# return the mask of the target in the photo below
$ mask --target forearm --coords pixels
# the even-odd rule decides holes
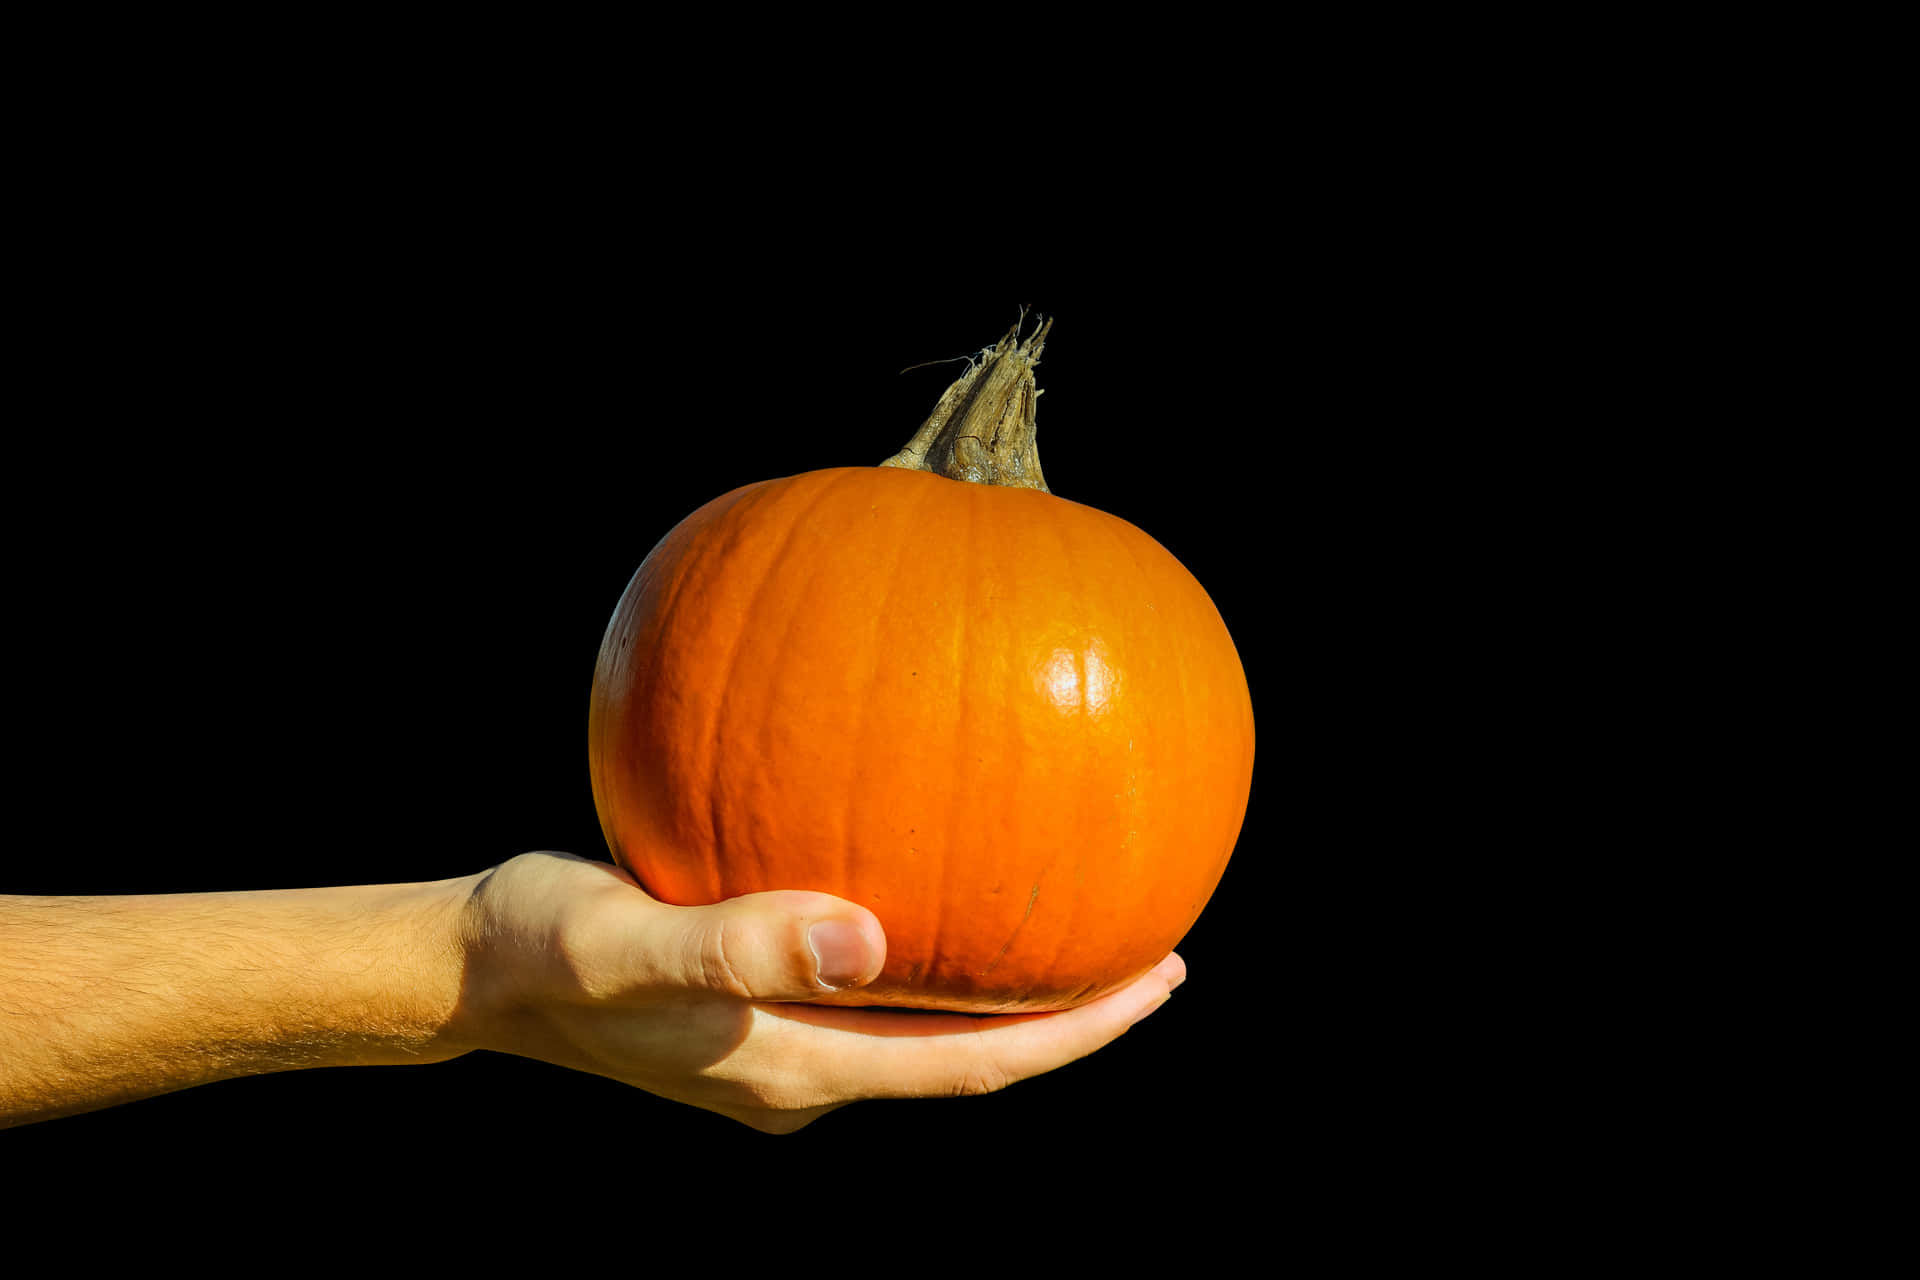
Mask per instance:
[[[0,1128],[70,1114],[227,1078],[307,1067],[442,1061],[474,1047],[456,1042],[451,1028],[461,1000],[464,965],[461,918],[475,878],[430,884],[104,898],[0,898]]]

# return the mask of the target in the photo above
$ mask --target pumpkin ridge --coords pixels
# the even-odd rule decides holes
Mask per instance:
[[[949,928],[953,863],[961,835],[960,826],[968,811],[966,801],[968,790],[960,777],[953,777],[946,787],[946,811],[938,861],[933,879],[939,884],[928,961],[944,956]],[[974,650],[971,640],[972,621],[975,615],[975,576],[961,573],[963,602],[958,617],[958,640],[953,660],[962,667],[956,678],[963,689],[970,681],[971,673],[967,668]],[[953,544],[959,549],[957,559],[963,564],[973,559],[980,504],[986,491],[972,487],[961,490],[966,518],[964,529]],[[963,770],[964,751],[971,735],[974,701],[967,699],[954,719],[954,742],[946,757]]]
[[[1031,679],[1031,671],[1024,668],[1000,674],[1022,686],[1015,695],[1001,698],[1005,726],[1000,731],[1002,741],[1022,748],[1011,770],[1010,785],[999,790],[995,828],[999,833],[1017,829],[1019,825],[1017,815],[1021,799],[1020,785],[1031,778],[1031,759],[1025,748],[1026,727],[1020,714],[1021,699],[1032,696],[1027,684]],[[1028,891],[1028,907],[992,962],[979,976],[998,965],[1031,918],[1046,871],[1058,859],[1059,851],[1055,850],[1040,871],[1032,875],[1030,883],[1024,886]],[[1015,618],[1026,617],[1027,600],[1018,596],[1010,613]],[[1017,627],[1010,638],[1016,649],[1027,639]],[[1011,995],[1016,1000],[1026,998],[1031,990],[1025,988]],[[1029,523],[1047,524],[1051,521],[1040,520]]]
[[[787,612],[779,642],[771,648],[776,658],[793,651],[795,635],[800,631],[805,605],[830,562],[826,557],[808,556],[802,582],[794,593],[798,604]],[[776,726],[772,718],[762,717],[759,726],[760,759],[773,759],[773,738]],[[793,538],[789,538],[776,560],[768,565],[768,582],[786,562],[792,549]],[[756,871],[764,882],[768,871],[765,863],[768,851],[755,849]],[[824,487],[818,500],[808,508],[806,514],[810,516],[826,507]],[[790,531],[794,536],[809,529],[811,521],[795,520]],[[751,701],[759,704],[765,697],[757,689]],[[864,476],[864,471],[848,476],[849,485],[856,476]],[[730,681],[729,688],[735,687],[735,682]],[[775,674],[769,672],[770,682]]]
[[[725,793],[719,774],[727,758],[720,737],[728,721],[728,710],[735,701],[740,653],[747,647],[747,634],[770,585],[802,531],[810,529],[810,521],[836,489],[846,487],[858,472],[826,473],[801,514],[788,519],[778,547],[766,561],[733,634],[717,703],[706,734],[710,752],[699,775],[707,788],[710,830],[708,847],[718,854],[733,855],[742,853],[727,846],[722,830]],[[756,850],[746,854],[764,867],[765,850]]]
[[[1173,667],[1179,691],[1177,715],[1169,725],[1170,732],[1161,748],[1164,760],[1189,761],[1194,758],[1195,731],[1191,665],[1191,655],[1187,646],[1163,641],[1162,646],[1166,662]],[[1160,589],[1167,576],[1163,566],[1157,563],[1150,572],[1133,544],[1134,540],[1125,530],[1115,527],[1110,531],[1122,545],[1131,561],[1139,567],[1143,580],[1154,590],[1159,606],[1154,612],[1162,627],[1180,635],[1179,625],[1185,618],[1175,619],[1163,611],[1173,608],[1170,592]],[[1156,542],[1155,546],[1168,559],[1172,555]]]
[[[1045,523],[1059,546],[1062,560],[1072,583],[1070,594],[1073,609],[1087,611],[1091,609],[1080,558],[1066,533],[1067,520],[1049,518]],[[1074,895],[1065,895],[1068,899],[1068,914],[1054,936],[1054,944],[1047,963],[1046,972],[1058,972],[1061,954],[1070,941],[1080,936],[1082,924],[1073,901]],[[1087,655],[1083,646],[1074,656],[1078,675],[1080,701],[1075,728],[1084,733],[1090,731],[1090,711],[1087,704]],[[1088,830],[1085,791],[1076,791],[1076,810],[1070,830]],[[1059,861],[1063,851],[1056,850],[1035,879],[1036,899],[1041,883]],[[1091,617],[1073,617],[1074,631],[1082,636],[1091,627]],[[1083,850],[1076,850],[1076,860],[1085,856]]]
[[[664,631],[695,567],[690,556],[666,557],[659,555],[682,529],[679,525],[658,540],[629,580],[621,598],[622,604],[647,590],[641,581],[651,564],[666,584],[652,593],[661,597],[660,607],[655,611],[656,627]],[[590,734],[590,778],[598,775],[605,787],[606,805],[597,803],[610,852],[619,860],[622,852],[613,824],[613,798],[621,789],[614,784],[620,743],[610,739],[614,707],[590,705],[590,728],[599,735],[597,742]],[[689,520],[702,519],[710,526],[771,483],[762,481],[738,487],[706,503]],[[623,608],[617,607],[602,640],[602,665],[614,650],[616,633],[623,624],[637,631],[647,628],[648,620],[632,615],[622,618]],[[631,673],[631,683],[642,686],[657,678],[660,663],[664,660],[664,645],[650,645],[641,670]],[[595,703],[605,693],[596,679]],[[694,540],[698,530],[688,530],[688,541]]]
[[[1160,662],[1177,668],[1181,684],[1180,723],[1176,732],[1155,736],[1162,739],[1154,744],[1155,767],[1170,754],[1176,758],[1186,752],[1191,741],[1189,690],[1186,681],[1187,656],[1180,646],[1167,643],[1157,628],[1152,640]],[[1152,592],[1162,607],[1168,602],[1159,590],[1165,573],[1158,565],[1151,569],[1141,558],[1136,536],[1152,539],[1136,526],[1106,512],[1098,512],[1103,518],[1098,523],[1113,544],[1119,548],[1133,568],[1144,589]],[[1147,603],[1163,628],[1172,625],[1150,598]]]
[[[873,633],[868,648],[873,656],[872,668],[867,672],[865,687],[870,691],[880,677],[880,668],[888,655],[879,641],[884,633],[914,548],[907,538],[898,538],[892,543],[893,564],[878,607],[875,611]],[[854,875],[854,865],[861,851],[857,849],[855,810],[865,797],[849,787],[839,826],[841,861],[838,883],[843,886],[861,883]],[[923,486],[902,522],[909,531],[922,527],[918,517],[938,496],[937,487]],[[872,731],[874,698],[862,699],[860,727],[857,732],[861,759],[872,759],[867,749]],[[877,851],[869,849],[864,854],[870,858],[876,856]]]
[[[725,576],[724,566],[740,540],[738,526],[752,521],[763,507],[777,507],[781,481],[768,481],[726,511],[724,520],[707,528],[688,560],[688,580],[698,579],[708,590]],[[720,686],[721,690],[703,730],[695,740],[703,744],[706,752],[696,768],[686,769],[686,783],[707,787],[708,808],[704,847],[716,853],[720,850],[720,815],[716,804],[718,793],[713,784],[715,773],[724,757],[718,749],[718,734],[732,682],[731,678]],[[707,897],[716,902],[728,897],[727,860],[716,856],[699,859],[708,883]],[[729,674],[745,633],[744,628],[734,629],[729,649]],[[675,837],[684,839],[689,835],[676,824]],[[702,839],[696,832],[693,842],[698,846]]]

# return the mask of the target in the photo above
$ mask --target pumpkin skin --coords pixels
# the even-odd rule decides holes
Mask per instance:
[[[813,889],[867,905],[886,928],[888,959],[875,982],[819,1001],[996,1013],[1071,1008],[1134,980],[1165,956],[1190,929],[1220,881],[1245,816],[1254,750],[1252,707],[1239,657],[1218,611],[1194,577],[1155,540],[1122,519],[1041,491],[968,483],[917,470],[841,467],[745,486],[712,501],[675,527],[645,559],[620,600],[600,650],[590,713],[590,765],[595,802],[613,858],[659,900],[693,906],[769,889]]]

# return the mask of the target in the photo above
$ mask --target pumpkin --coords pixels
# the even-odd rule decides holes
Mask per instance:
[[[590,768],[596,806],[613,858],[659,900],[690,906],[772,888],[822,891],[869,906],[887,931],[888,959],[876,981],[820,1002],[1001,1013],[1069,1008],[1130,982],[1162,959],[1191,928],[1220,881],[1240,831],[1250,787],[1255,734],[1247,684],[1232,638],[1204,589],[1168,551],[1129,522],[1049,493],[1034,448],[1034,373],[1050,322],[1022,340],[1020,323],[955,382],[908,446],[880,467],[833,468],[748,485],[716,498],[683,520],[646,556],[617,605],[600,650],[590,709]]]

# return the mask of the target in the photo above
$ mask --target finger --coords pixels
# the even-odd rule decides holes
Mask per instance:
[[[769,1015],[825,1033],[817,1047],[822,1062],[833,1064],[833,1088],[843,1097],[927,1097],[988,1093],[1068,1064],[1112,1042],[1164,1003],[1186,976],[1184,960],[1172,953],[1132,984],[1073,1010],[1042,1014],[978,1017],[816,1006],[789,1006],[766,1011]]]
[[[885,934],[877,918],[866,908],[830,895],[798,891],[755,893],[705,907],[665,907],[648,915],[652,936],[637,941],[650,960],[654,985],[728,995],[751,1001],[800,1001],[869,983],[880,971],[886,955]]]

